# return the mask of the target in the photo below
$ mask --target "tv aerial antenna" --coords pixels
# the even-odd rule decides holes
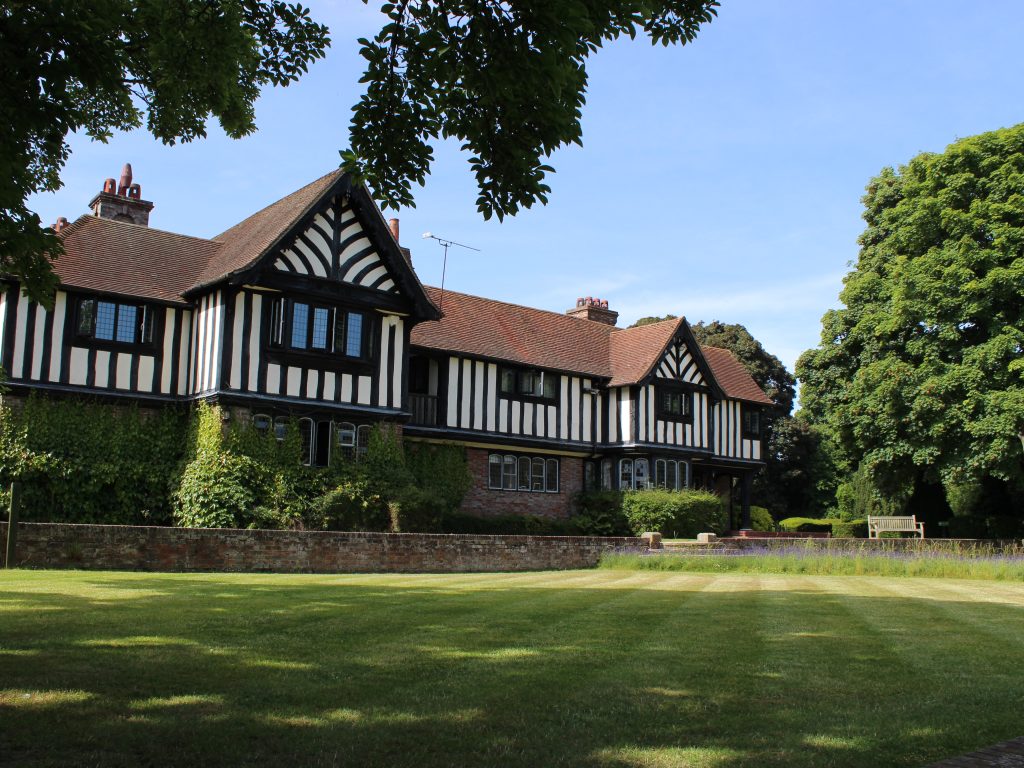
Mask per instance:
[[[439,309],[443,309],[444,288],[448,250],[450,246],[455,246],[478,252],[482,250],[480,249],[440,237],[428,231],[423,233],[422,239],[434,239],[443,247],[444,251],[441,286],[440,287]]]

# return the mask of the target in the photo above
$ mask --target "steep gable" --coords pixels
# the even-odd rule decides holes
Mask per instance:
[[[378,208],[362,185],[354,185],[345,173],[334,171],[260,211],[214,238],[222,246],[188,293],[196,294],[220,282],[229,281],[237,284],[252,279],[263,269],[315,279],[331,280],[385,293],[403,295],[414,304],[419,317],[435,318],[439,315],[387,226]]]
[[[706,383],[699,366],[698,359],[691,351],[685,340],[680,336],[676,336],[669,345],[655,371],[655,377],[674,380],[689,384],[702,385]]]
[[[274,264],[276,270],[288,273],[339,280],[343,282],[389,293],[398,293],[395,279],[379,250],[371,241],[369,234],[347,198],[339,196],[315,214],[306,229],[295,235],[290,245],[282,247]]]

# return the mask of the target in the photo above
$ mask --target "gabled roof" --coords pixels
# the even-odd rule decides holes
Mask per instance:
[[[421,284],[364,187],[352,184],[350,178],[337,169],[256,213],[210,240],[171,233],[142,226],[86,215],[61,231],[66,252],[55,262],[55,270],[64,286],[183,303],[188,295],[259,267],[263,259],[273,257],[279,246],[325,203],[337,194],[349,194],[353,207],[363,211],[365,228],[395,280],[412,299],[421,317],[438,318],[438,310],[428,299]]]
[[[608,368],[609,326],[556,313],[445,290],[442,295],[440,289],[427,286],[426,290],[433,303],[441,308],[443,319],[435,322],[419,323],[412,331],[412,343],[423,347],[508,361],[525,365],[569,371],[586,375],[607,378],[611,374]]]
[[[443,317],[440,321],[420,323],[412,329],[411,343],[420,347],[587,375],[608,380],[608,386],[625,386],[639,383],[648,378],[674,337],[682,333],[692,348],[700,348],[706,362],[704,372],[726,397],[768,405],[772,403],[729,350],[697,345],[684,317],[624,330],[603,323],[446,290],[442,297],[440,289],[427,286],[430,299],[442,309]]]
[[[702,345],[702,350],[715,378],[725,393],[727,397],[770,406],[774,404],[755,382],[739,360],[727,349]]]
[[[211,241],[168,232],[144,226],[87,215],[83,216],[61,231],[65,250],[54,263],[54,270],[64,286],[179,303],[183,302],[182,295],[192,284],[221,246]]]
[[[611,335],[610,356],[611,379],[610,386],[620,386],[635,383],[645,378],[660,359],[663,352],[684,320],[680,317],[651,324],[624,329],[615,330]]]
[[[323,196],[344,177],[340,170],[335,170],[266,207],[213,238],[221,246],[218,253],[212,258],[191,288],[198,289],[219,281],[248,267],[271,250],[286,233],[306,214],[321,201]]]

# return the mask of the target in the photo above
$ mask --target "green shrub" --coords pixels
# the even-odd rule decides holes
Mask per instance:
[[[400,490],[395,497],[388,502],[390,517],[390,531],[409,533],[416,532],[439,532],[447,507],[447,502],[443,497],[431,490],[414,486],[410,486]]]
[[[1024,521],[1005,515],[969,515],[967,516],[955,516],[949,519],[948,533],[950,537],[957,538],[982,539],[995,539],[1004,540],[1020,538],[1024,535]]]
[[[414,443],[410,441],[405,445],[405,464],[417,486],[432,493],[443,500],[446,512],[453,512],[458,509],[462,501],[472,484],[472,476],[469,470],[464,447],[452,444],[432,444]]]
[[[325,494],[315,502],[319,527],[327,530],[346,531],[387,531],[391,527],[390,512],[387,501],[380,495],[374,492],[365,481],[351,481],[338,486]]]
[[[774,518],[767,508],[757,506],[750,506],[750,512],[751,526],[754,531],[775,531],[777,528]]]
[[[858,519],[854,520],[835,520],[831,521],[831,532],[833,537],[840,538],[866,538],[868,534],[867,520],[863,519]]]
[[[558,519],[527,515],[513,515],[490,517],[482,517],[457,513],[445,515],[441,529],[446,533],[492,535],[518,535],[551,536],[579,535],[579,531],[571,519]]]
[[[575,514],[572,521],[581,535],[606,536],[629,536],[632,532],[622,506],[622,493],[617,491],[592,491],[578,494],[574,502]]]
[[[850,538],[863,538],[867,536],[867,523],[865,519],[846,520],[835,518],[825,518],[821,519],[811,518],[794,517],[782,520],[779,524],[781,529],[788,532],[815,533],[830,533],[833,537]]]
[[[673,491],[662,489],[650,489],[638,491],[627,491],[623,497],[623,509],[632,532],[637,535],[647,531],[657,531],[670,538],[692,538],[702,532],[724,533],[728,525],[727,515],[719,498],[708,491],[687,490]]]
[[[216,454],[204,452],[187,465],[175,496],[174,520],[177,525],[184,527],[217,528],[230,528],[247,527],[264,514],[257,512],[257,508],[269,495],[272,485],[272,475],[263,465],[248,457],[228,453]]]
[[[782,530],[787,532],[818,533],[832,533],[832,519],[820,519],[796,517],[792,517],[780,520],[779,525]]]

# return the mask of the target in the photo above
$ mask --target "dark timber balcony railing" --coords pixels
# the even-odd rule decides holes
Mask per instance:
[[[409,394],[409,400],[410,408],[412,415],[410,423],[427,426],[437,426],[437,396],[424,394]]]

